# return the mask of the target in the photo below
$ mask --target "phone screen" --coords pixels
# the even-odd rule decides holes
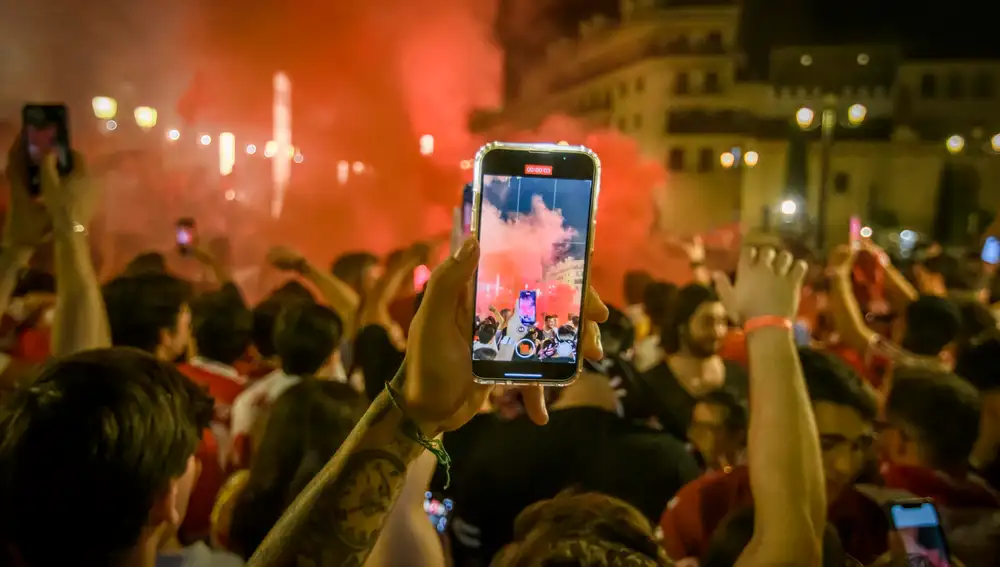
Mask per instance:
[[[419,265],[414,271],[414,289],[417,294],[423,291],[425,286],[429,279],[431,273],[429,268],[425,265]]]
[[[900,534],[907,556],[909,565],[926,565],[930,567],[951,567],[949,551],[937,511],[933,503],[925,501],[908,503],[896,503],[891,505],[890,514],[893,527]]]
[[[197,236],[194,221],[190,219],[180,219],[176,225],[176,243],[182,254],[186,254],[191,246],[196,245]]]
[[[991,236],[986,239],[982,251],[981,256],[982,262],[994,265],[1000,264],[1000,241],[995,237]]]
[[[851,246],[859,250],[861,243],[861,239],[862,223],[860,217],[856,216],[851,216],[850,218],[849,237]]]
[[[72,169],[72,158],[69,146],[69,137],[67,121],[67,108],[63,105],[27,105],[22,109],[23,135],[25,149],[29,163],[29,192],[33,195],[40,194],[41,187],[40,166],[45,156],[52,153],[56,153],[59,175],[67,175]]]
[[[542,349],[544,339],[558,340],[557,331],[569,321],[555,321],[547,336],[538,326],[537,313],[568,313],[580,318],[588,268],[593,212],[597,188],[597,161],[589,155],[581,152],[537,151],[504,148],[491,150],[482,155],[479,201],[474,222],[482,249],[476,282],[475,313],[482,321],[488,317],[490,306],[514,311],[517,316],[507,321],[496,356],[490,359],[473,356],[473,370],[476,377],[511,382],[564,382],[572,379],[579,369],[576,334],[569,331],[559,349]]]
[[[440,497],[429,491],[425,495],[424,509],[428,516],[432,524],[439,533],[444,533],[447,527],[448,519],[451,511],[453,507],[453,503],[451,499]]]
[[[472,218],[473,213],[474,193],[473,184],[465,184],[463,190],[462,213],[462,222],[463,238],[471,234]]]

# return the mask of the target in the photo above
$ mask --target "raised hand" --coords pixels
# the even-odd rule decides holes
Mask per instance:
[[[301,272],[306,264],[305,258],[298,252],[288,247],[282,246],[275,246],[270,249],[266,258],[267,262],[279,269],[287,271]]]
[[[22,137],[18,136],[10,149],[5,173],[10,185],[10,202],[7,212],[5,227],[4,245],[19,248],[34,248],[50,236],[52,231],[52,220],[46,207],[39,201],[31,197],[28,190],[27,157],[24,150]]]
[[[719,273],[714,275],[715,284],[720,298],[730,314],[735,320],[744,322],[757,317],[774,316],[793,320],[797,313],[802,284],[808,267],[804,261],[795,261],[791,254],[786,251],[779,253],[773,248],[764,248],[746,247],[742,250],[738,266],[735,283],[729,281],[728,277]]]
[[[88,174],[87,166],[80,154],[72,152],[73,169],[67,176],[60,176],[57,167],[57,157],[54,152],[43,157],[40,168],[41,180],[41,199],[52,217],[55,230],[81,232],[86,230],[95,212],[99,198],[97,187]]]

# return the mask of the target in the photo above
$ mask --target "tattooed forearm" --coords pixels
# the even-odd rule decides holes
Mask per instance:
[[[290,565],[315,567],[361,567],[374,547],[387,517],[405,485],[407,465],[423,452],[422,447],[402,434],[403,416],[384,392],[375,401],[339,451],[292,504],[269,534],[250,561],[251,567],[273,567]]]

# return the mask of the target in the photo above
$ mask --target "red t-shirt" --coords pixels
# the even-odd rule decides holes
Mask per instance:
[[[676,561],[688,558],[701,558],[707,553],[711,536],[728,514],[740,508],[753,504],[748,467],[739,466],[726,473],[721,471],[709,473],[683,487],[668,505],[661,519],[664,547],[671,558]],[[873,501],[850,487],[829,506],[828,521],[838,531],[846,551],[852,556],[866,565],[887,551],[887,537],[888,527],[884,511]]]
[[[214,421],[223,425],[228,429],[230,421],[230,414],[233,402],[246,386],[246,379],[240,375],[235,368],[195,357],[190,362],[178,365],[178,369],[194,382],[207,388],[208,392],[215,400],[215,412]]]
[[[1000,496],[981,478],[971,473],[962,478],[957,478],[932,469],[883,463],[881,471],[886,487],[895,489],[904,490],[922,498],[931,498],[939,505],[954,509],[969,508],[979,508],[1000,509]]]
[[[211,429],[204,429],[201,442],[196,452],[196,458],[200,461],[201,471],[190,497],[187,513],[180,529],[181,541],[192,542],[205,539],[210,535],[211,527],[211,515],[218,493],[228,477],[219,460],[219,448],[218,443]]]

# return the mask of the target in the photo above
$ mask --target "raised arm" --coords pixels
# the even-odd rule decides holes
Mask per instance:
[[[885,271],[884,285],[887,299],[895,313],[904,313],[908,305],[918,299],[919,295],[918,291],[892,263],[888,255],[884,250],[869,239],[865,239],[861,241],[863,249],[875,257],[883,267]]]
[[[63,356],[80,351],[111,346],[106,310],[97,277],[91,259],[88,229],[97,199],[96,188],[87,174],[86,165],[79,154],[74,154],[74,169],[69,175],[62,177],[57,173],[55,155],[46,156],[41,171],[43,200],[52,218],[54,239],[54,255],[57,286],[57,300],[53,332],[53,355]]]
[[[347,284],[332,274],[318,268],[297,252],[287,247],[279,246],[271,249],[268,254],[268,262],[280,269],[298,273],[316,287],[330,307],[343,321],[345,329],[352,329],[359,304],[358,294]]]
[[[792,565],[819,565],[822,557],[821,545],[826,519],[826,502],[820,450],[815,422],[797,354],[791,323],[797,312],[800,289],[806,270],[804,262],[795,262],[787,251],[776,256],[773,248],[745,248],[741,255],[735,289],[722,274],[716,276],[720,297],[747,327],[747,341],[750,370],[750,420],[748,451],[751,487],[756,505],[754,535],[738,562],[740,566]]]
[[[877,337],[876,333],[867,326],[859,304],[854,295],[851,273],[854,259],[853,250],[848,246],[839,246],[831,254],[829,264],[831,283],[829,298],[830,309],[836,331],[844,344],[859,353],[867,353]]]

